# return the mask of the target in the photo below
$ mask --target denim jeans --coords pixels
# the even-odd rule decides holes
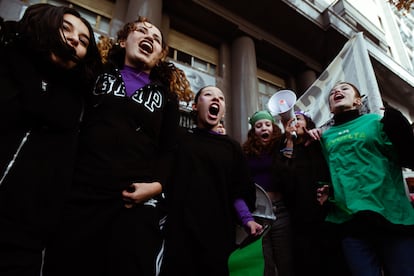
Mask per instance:
[[[358,238],[350,236],[346,236],[342,242],[344,253],[353,276],[379,276],[383,275],[388,276],[414,276],[414,237],[410,237],[390,234],[384,235],[376,235],[373,232],[373,237],[368,237]]]

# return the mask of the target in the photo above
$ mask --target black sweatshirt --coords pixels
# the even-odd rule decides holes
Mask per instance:
[[[170,172],[172,154],[176,144],[176,132],[178,125],[179,116],[177,96],[166,89],[160,84],[152,83],[136,91],[131,97],[127,97],[124,84],[119,71],[115,71],[101,75],[98,80],[91,100],[85,114],[80,136],[80,146],[75,176],[76,184],[91,186],[98,191],[113,193],[120,198],[122,190],[134,182],[147,182],[158,181],[164,186]]]

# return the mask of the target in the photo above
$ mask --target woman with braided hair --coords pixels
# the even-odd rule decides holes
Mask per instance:
[[[61,230],[54,243],[46,252],[44,275],[157,275],[157,259],[162,255],[162,234],[161,230],[165,216],[163,208],[163,189],[169,176],[179,121],[179,101],[190,101],[193,95],[184,73],[171,63],[163,61],[169,51],[160,30],[145,18],[141,17],[136,21],[128,23],[118,32],[117,41],[108,52],[106,72],[98,78],[85,114],[85,120],[81,133],[80,146],[74,180]]]

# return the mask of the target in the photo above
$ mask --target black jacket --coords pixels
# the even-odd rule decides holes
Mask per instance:
[[[119,71],[115,69],[100,76],[97,81],[90,100],[88,102],[81,130],[79,151],[75,176],[76,185],[89,186],[104,194],[117,197],[121,200],[121,192],[134,182],[147,182],[158,181],[164,186],[170,172],[173,151],[176,144],[176,134],[179,118],[178,101],[177,96],[158,83],[154,82],[139,89],[130,97],[126,96],[125,86]]]
[[[243,154],[240,144],[226,135],[220,135],[196,128],[185,132],[180,138],[171,184],[166,188],[168,216],[166,228],[166,254],[164,259],[166,263],[166,272],[172,275],[172,271],[182,275],[197,274],[194,267],[200,266],[204,262],[211,263],[217,271],[226,271],[227,259],[235,245],[235,234],[237,219],[234,206],[235,199],[240,198],[244,199],[252,212],[254,209],[255,199],[255,188],[253,180],[250,175],[247,162]],[[187,264],[182,266],[175,261]],[[205,270],[214,271],[211,267]],[[220,267],[219,263],[225,264]]]
[[[389,106],[385,108],[384,116],[382,122],[384,125],[384,130],[392,142],[395,147],[399,157],[401,166],[409,168],[414,170],[414,133],[412,127],[408,121],[401,112]]]
[[[292,219],[292,224],[299,229],[305,225],[310,224],[317,224],[324,221],[325,211],[317,201],[316,192],[318,186],[325,182],[330,182],[330,177],[328,167],[326,161],[323,156],[321,147],[318,142],[313,142],[307,146],[300,144],[295,145],[293,149],[293,155],[291,159],[284,157],[282,153],[279,154],[275,162],[274,177],[277,189],[282,193]],[[283,148],[284,144],[280,147]]]
[[[47,236],[49,231],[54,227],[61,208],[64,196],[70,184],[74,160],[74,156],[78,132],[83,106],[83,90],[85,86],[69,71],[64,71],[51,64],[46,57],[42,57],[16,42],[0,48],[0,124],[2,129],[0,133],[0,177],[2,178],[0,186],[0,237],[4,237],[10,241],[25,244],[29,246],[39,246],[38,242],[30,241],[28,237],[18,235],[23,228],[30,236],[42,235]]]

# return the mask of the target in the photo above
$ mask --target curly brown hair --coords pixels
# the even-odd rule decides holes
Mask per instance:
[[[243,143],[242,148],[246,156],[258,156],[265,153],[270,153],[278,147],[282,134],[281,130],[278,125],[272,123],[273,127],[273,131],[271,135],[271,139],[269,143],[265,144],[261,142],[259,137],[255,134],[255,130],[253,126],[248,132],[247,136],[247,140]]]
[[[109,37],[104,35],[100,35],[102,36],[99,36],[99,41],[98,39],[97,45],[102,61],[103,64],[106,64],[108,61],[108,55],[109,51],[112,47],[114,43],[113,39],[112,39]]]
[[[173,63],[165,61],[161,61],[151,70],[150,79],[157,79],[161,81],[164,85],[168,87],[171,92],[175,93],[180,101],[186,101],[187,103],[191,101],[194,97],[190,84],[184,72],[180,69],[176,67]]]
[[[150,75],[150,79],[159,81],[168,88],[171,93],[175,93],[180,101],[190,102],[194,97],[194,95],[189,82],[183,70],[179,69],[172,63],[165,60],[168,54],[168,50],[169,48],[164,38],[164,36],[161,31],[162,58],[151,71]],[[128,35],[132,32],[136,30],[138,23],[146,23],[153,24],[145,17],[139,16],[137,20],[126,23],[121,30],[118,31],[117,36],[117,41],[109,40],[102,41],[102,46],[101,54],[108,54],[101,57],[109,63],[119,68],[122,68],[124,64],[125,54],[125,49],[119,46],[119,42],[127,39]]]

